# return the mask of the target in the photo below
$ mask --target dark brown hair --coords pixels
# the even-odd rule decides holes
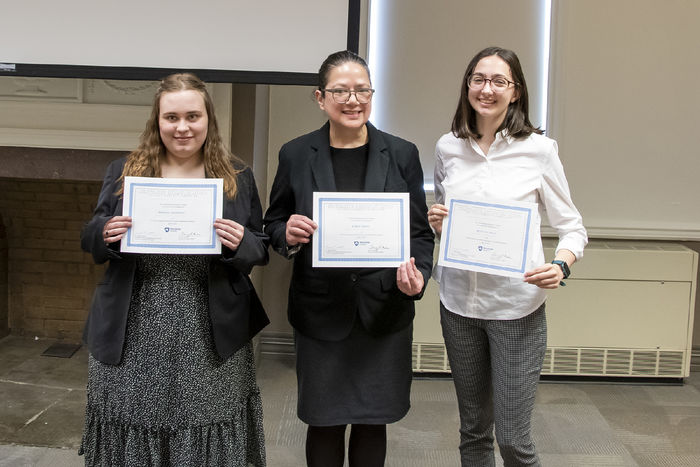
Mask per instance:
[[[491,56],[497,56],[504,60],[509,67],[519,96],[515,101],[509,104],[505,118],[496,132],[506,129],[509,135],[515,138],[526,137],[533,133],[542,134],[542,130],[533,126],[529,119],[529,104],[528,93],[525,78],[518,58],[514,51],[497,47],[488,47],[477,53],[470,61],[463,77],[459,101],[453,120],[451,130],[456,137],[464,139],[471,138],[480,139],[482,135],[478,131],[475,111],[469,102],[468,95],[468,81],[476,66],[481,59]]]

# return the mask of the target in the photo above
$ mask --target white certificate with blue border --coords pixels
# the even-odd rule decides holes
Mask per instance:
[[[410,238],[409,197],[408,193],[371,193],[313,192],[313,220],[319,225],[313,237],[312,267],[395,267],[410,259]]]
[[[123,215],[132,217],[132,225],[121,242],[121,251],[135,253],[200,254],[221,254],[221,243],[213,227],[214,219],[222,217],[223,207],[223,180],[214,178],[194,179],[138,177],[125,177],[124,184]]]
[[[442,266],[512,277],[522,277],[530,261],[529,254],[531,250],[530,245],[533,240],[536,219],[538,219],[537,204],[533,203],[510,201],[505,202],[461,199],[448,197],[444,203],[450,213],[443,219],[442,234],[438,264]]]

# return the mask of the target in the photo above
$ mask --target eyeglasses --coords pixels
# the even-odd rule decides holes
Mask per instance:
[[[352,94],[354,94],[358,103],[362,104],[366,104],[370,102],[375,91],[374,89],[364,88],[353,90],[337,88],[338,89],[321,89],[321,91],[331,93],[333,99],[336,103],[343,104],[348,102]]]
[[[469,88],[473,90],[480,90],[484,87],[487,81],[489,81],[491,89],[495,92],[503,92],[508,88],[510,84],[518,85],[518,83],[509,80],[502,76],[498,76],[491,78],[487,78],[479,74],[469,76],[467,84]]]

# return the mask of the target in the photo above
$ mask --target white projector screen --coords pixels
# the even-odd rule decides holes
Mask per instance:
[[[96,2],[92,0],[33,0],[10,2],[12,6],[3,4],[0,32],[0,76],[28,76],[118,79],[159,79],[170,72],[183,70],[194,71],[204,80],[212,82],[240,82],[266,84],[314,84],[319,65],[327,55],[338,50],[350,49],[357,52],[359,39],[360,0],[202,0],[195,2],[188,0],[123,0],[119,2]]]

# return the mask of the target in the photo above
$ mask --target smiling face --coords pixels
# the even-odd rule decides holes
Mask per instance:
[[[511,85],[502,92],[495,92],[493,87],[490,81],[487,81],[481,89],[475,90],[468,87],[468,99],[471,106],[474,110],[476,114],[476,122],[479,127],[485,124],[491,124],[497,127],[502,123],[505,118],[509,104],[516,101],[519,96],[517,89],[515,85]],[[505,78],[510,81],[514,81],[512,75],[510,68],[506,62],[501,58],[495,55],[482,58],[477,64],[471,75],[480,75],[489,80],[500,76]]]
[[[371,112],[371,100],[365,104],[358,103],[356,96],[352,94],[349,100],[345,104],[336,103],[331,93],[318,90],[315,93],[317,101],[321,109],[325,111],[329,119],[331,127],[342,131],[362,129],[368,120]],[[371,83],[367,72],[361,64],[349,61],[332,68],[329,73],[325,89],[342,89],[355,90],[371,88]]]
[[[183,90],[163,93],[160,98],[159,127],[161,139],[166,149],[166,159],[189,159],[193,157],[198,158],[202,157],[202,147],[206,140],[208,128],[208,118],[203,97],[197,90]]]

